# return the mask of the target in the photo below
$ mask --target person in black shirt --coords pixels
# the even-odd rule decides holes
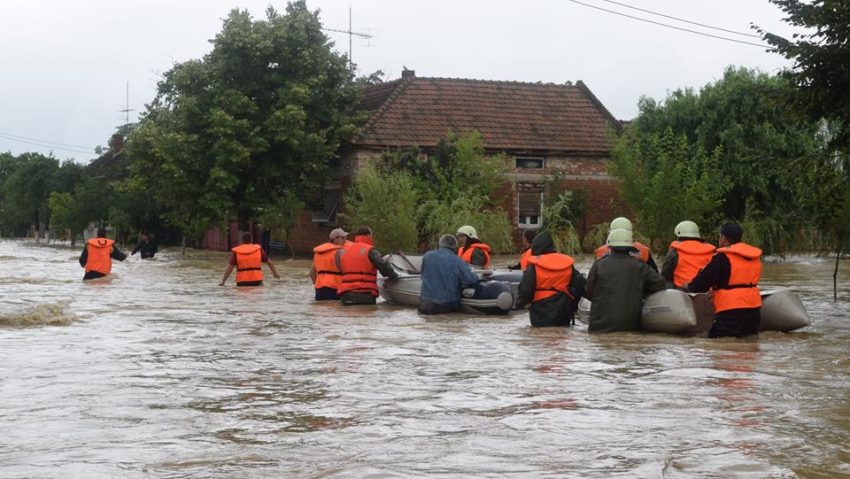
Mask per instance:
[[[158,252],[158,247],[154,239],[146,232],[142,232],[140,235],[140,241],[131,253],[131,256],[139,252],[141,253],[141,259],[153,259],[155,254]]]

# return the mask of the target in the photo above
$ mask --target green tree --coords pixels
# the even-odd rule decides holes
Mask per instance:
[[[722,200],[730,182],[722,173],[720,165],[722,149],[717,146],[711,155],[700,148],[691,148],[685,135],[676,136],[669,127],[661,134],[653,133],[648,135],[629,129],[620,137],[614,149],[610,172],[620,180],[623,198],[636,212],[641,231],[650,240],[650,244],[664,246],[674,239],[673,231],[676,224],[685,219],[689,219],[704,227],[717,224],[722,218],[721,208]]]
[[[165,209],[164,218],[186,232],[195,233],[231,214],[242,222],[259,217],[274,199],[294,196],[307,202],[317,199],[340,145],[356,132],[358,92],[344,57],[332,52],[332,44],[322,31],[317,12],[311,12],[303,0],[289,3],[283,15],[269,7],[264,20],[255,20],[245,11],[233,10],[225,20],[221,32],[212,40],[213,50],[201,60],[189,60],[170,69],[158,86],[158,93],[129,140],[134,191],[150,191]]]
[[[35,153],[24,153],[17,158],[17,164],[12,167],[11,171],[5,179],[2,186],[5,219],[14,231],[21,232],[31,225],[37,226],[38,230],[37,238],[42,236],[48,224],[49,216],[48,201],[56,174],[59,169],[59,161],[51,156],[47,156]]]
[[[507,219],[509,215],[499,206],[504,196],[508,166],[506,156],[500,155],[488,156],[483,147],[483,140],[479,132],[470,132],[460,135],[451,135],[440,140],[434,149],[426,154],[418,149],[387,152],[378,164],[379,169],[387,173],[402,171],[409,175],[418,200],[413,216],[420,245],[435,245],[441,234],[455,231],[457,227],[467,224],[474,225],[482,238],[497,252],[507,252],[513,250],[510,238],[511,227]]]
[[[417,191],[413,187],[413,180],[409,174],[403,171],[389,172],[381,170],[370,164],[357,173],[353,186],[347,190],[345,200],[346,208],[345,221],[354,227],[363,225],[371,228],[375,238],[376,246],[387,251],[416,251],[417,235],[415,212],[419,198]]]
[[[720,148],[718,177],[729,182],[720,209],[726,219],[746,220],[755,225],[767,223],[761,220],[774,220],[782,237],[764,236],[772,239],[765,247],[769,250],[778,250],[799,224],[800,211],[797,205],[795,184],[789,180],[788,172],[797,168],[819,149],[817,124],[799,118],[785,101],[792,90],[791,84],[782,76],[772,76],[743,68],[730,67],[725,71],[722,79],[695,92],[691,90],[678,90],[669,95],[664,102],[643,98],[640,103],[640,112],[629,128],[637,137],[663,136],[668,127],[677,138],[684,135],[691,157],[698,157],[700,151],[715,153]]]
[[[850,3],[826,0],[806,2],[795,0],[769,0],[783,11],[786,22],[802,31],[788,38],[757,28],[767,42],[774,47],[774,51],[794,62],[792,68],[781,73],[794,87],[789,97],[796,111],[815,123],[824,120],[828,147],[818,154],[810,155],[808,164],[796,170],[804,174],[798,176],[803,206],[810,221],[831,240],[837,255],[833,277],[835,298],[837,299],[837,277],[840,258],[850,247],[850,161],[850,97],[847,93],[850,89],[850,49],[848,45],[850,41]]]

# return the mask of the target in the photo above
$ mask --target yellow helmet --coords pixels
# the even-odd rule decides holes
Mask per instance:
[[[623,229],[628,231],[633,232],[632,224],[630,220],[624,217],[618,217],[611,221],[609,231],[612,231],[618,229]]]
[[[607,238],[607,242],[608,246],[615,247],[632,247],[633,243],[632,232],[628,230],[624,229],[615,229],[610,231]]]
[[[694,238],[701,238],[699,228],[697,224],[693,221],[685,220],[676,225],[674,232],[677,237]]]
[[[476,229],[474,227],[467,225],[463,225],[465,226],[462,226],[458,229],[456,234],[459,235],[463,234],[471,238],[478,238]]]

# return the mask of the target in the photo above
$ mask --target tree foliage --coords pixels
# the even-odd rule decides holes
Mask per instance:
[[[636,192],[626,193],[627,200],[636,211],[653,203],[658,213],[642,212],[662,229],[683,219],[661,218],[664,201],[663,183],[678,178],[693,182],[693,187],[701,184],[693,174],[701,174],[705,167],[715,168],[710,174],[724,192],[720,202],[715,201],[710,205],[719,211],[724,219],[745,220],[754,225],[768,224],[766,220],[776,220],[782,235],[764,235],[773,240],[764,246],[771,251],[782,247],[781,240],[797,227],[801,212],[796,201],[797,190],[788,174],[815,154],[820,146],[817,125],[799,118],[786,103],[792,86],[783,78],[746,69],[729,67],[722,79],[701,89],[698,93],[691,90],[678,90],[669,95],[664,102],[643,98],[640,103],[640,114],[630,126],[628,135],[621,139],[617,155],[622,155],[633,148],[622,149],[628,144],[637,145],[646,171],[630,172],[619,167],[620,177],[628,181],[627,174],[649,179],[664,168],[675,167],[672,172],[660,176],[645,186],[658,188],[643,201]],[[692,199],[680,198],[688,204],[706,200],[699,192],[690,192]],[[650,233],[655,239],[669,237],[672,231],[659,230]],[[668,200],[668,209],[682,208]],[[666,155],[653,157],[652,148]],[[685,209],[680,214],[701,214]],[[703,221],[716,221],[718,218],[704,218]],[[714,227],[715,222],[701,225]]]
[[[167,221],[193,234],[232,215],[242,220],[256,219],[277,199],[294,196],[308,201],[318,196],[339,146],[354,133],[358,92],[344,58],[331,50],[332,44],[322,31],[317,12],[309,11],[304,0],[289,3],[283,15],[269,7],[265,19],[255,20],[245,11],[233,10],[225,20],[221,32],[212,40],[213,50],[202,59],[179,63],[166,73],[128,146],[133,157],[131,187],[135,191],[148,191],[163,204]]]
[[[481,238],[497,251],[506,252],[512,249],[510,238],[511,229],[506,213],[499,205],[502,198],[508,164],[505,155],[488,156],[483,147],[483,140],[479,132],[470,132],[460,135],[451,135],[440,140],[434,150],[427,153],[415,149],[387,152],[377,164],[377,168],[384,173],[403,172],[409,176],[417,198],[416,208],[409,213],[415,220],[418,245],[435,245],[441,234],[454,233],[458,227],[466,224],[475,225]]]

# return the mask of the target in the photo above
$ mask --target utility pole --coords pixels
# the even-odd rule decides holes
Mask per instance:
[[[130,109],[129,104],[129,81],[127,81],[126,86],[126,105],[125,109],[119,110],[119,112],[125,113],[125,125],[130,123],[129,120],[129,113],[136,110]]]
[[[371,34],[353,31],[352,26],[352,12],[351,5],[349,5],[349,25],[347,30],[334,29],[330,28],[323,28],[323,30],[328,31],[347,34],[349,38],[349,68],[352,73],[353,71],[353,60],[352,56],[353,50],[353,37],[355,36],[366,39],[370,39],[374,37]]]

